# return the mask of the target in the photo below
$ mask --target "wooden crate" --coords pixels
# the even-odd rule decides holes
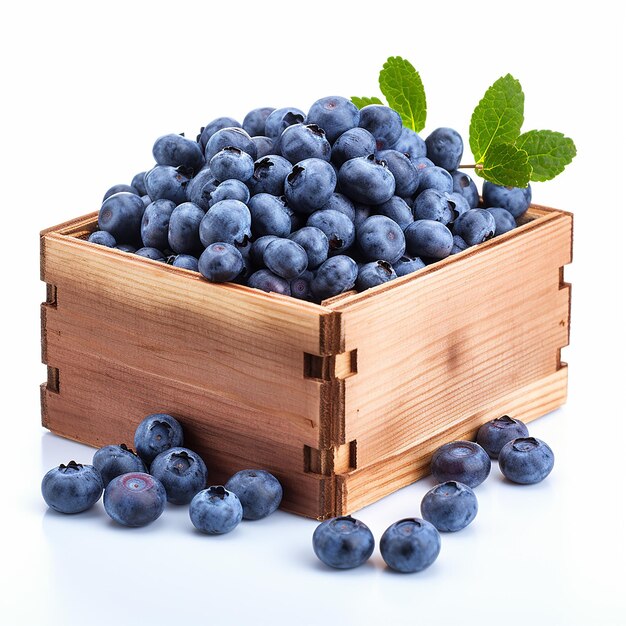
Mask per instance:
[[[432,451],[444,442],[473,436],[479,424],[506,413],[528,422],[560,406],[566,399],[567,371],[560,354],[569,337],[570,287],[563,279],[563,266],[571,261],[572,215],[562,211],[533,205],[517,229],[402,278],[359,294],[351,292],[317,305],[232,284],[211,285],[198,274],[90,243],[83,239],[96,228],[96,213],[44,231],[41,236],[41,279],[47,283],[47,300],[42,306],[42,359],[48,367],[48,379],[41,389],[43,425],[59,435],[95,446],[131,441],[138,422],[150,412],[167,412],[179,418],[185,427],[186,444],[206,458],[211,483],[218,484],[240,468],[263,467],[277,475],[284,487],[284,509],[318,519],[354,511],[426,475]]]

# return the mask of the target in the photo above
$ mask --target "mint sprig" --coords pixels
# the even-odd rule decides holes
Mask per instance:
[[[515,187],[526,187],[530,181],[547,181],[560,174],[576,155],[576,148],[573,140],[556,131],[542,130],[533,130],[520,134],[524,118],[524,95],[520,83],[510,73],[496,80],[487,90],[472,114],[469,131],[469,144],[476,163],[462,167],[473,167],[480,177],[500,185]],[[420,76],[411,63],[400,57],[388,57],[379,75],[379,85],[389,105],[401,115],[404,125],[418,133],[425,127],[427,109],[424,88]],[[359,109],[370,104],[383,104],[378,97],[355,97],[351,100]]]
[[[352,96],[351,101],[356,105],[358,109],[362,109],[364,107],[368,105],[375,104],[384,104],[377,96],[371,97],[364,97]]]
[[[425,126],[427,109],[425,91],[420,75],[410,62],[400,57],[389,57],[384,64],[379,76],[379,82],[380,88],[390,106],[399,113],[405,126],[416,132],[420,132]]]

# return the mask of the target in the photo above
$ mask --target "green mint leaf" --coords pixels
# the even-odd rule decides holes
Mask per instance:
[[[528,155],[528,161],[532,168],[531,181],[545,181],[553,178],[560,174],[576,155],[576,148],[572,139],[565,137],[562,133],[546,130],[531,130],[519,136],[515,143],[517,147],[525,151]]]
[[[512,75],[508,74],[498,79],[486,92],[473,112],[470,125],[469,140],[470,147],[477,163],[483,163],[491,146],[499,144],[513,144],[520,134],[521,127],[523,122],[524,96],[520,83]]]
[[[364,97],[352,96],[351,99],[352,103],[356,105],[358,109],[361,109],[365,106],[373,104],[384,104],[378,97]]]
[[[420,132],[425,127],[427,108],[424,87],[420,76],[410,62],[400,57],[389,57],[383,66],[379,76],[379,82],[381,90],[387,100],[389,106],[399,113],[405,126],[416,132]]]
[[[526,187],[531,177],[532,169],[528,160],[528,153],[512,144],[498,144],[489,146],[486,152],[482,168],[476,168],[477,174],[489,181],[497,184],[512,187]]]

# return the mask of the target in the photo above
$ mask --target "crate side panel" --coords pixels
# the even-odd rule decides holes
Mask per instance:
[[[69,350],[61,355],[56,363],[63,378],[58,393],[42,388],[42,399],[45,426],[56,434],[97,447],[112,443],[132,443],[136,427],[144,416],[153,412],[167,412],[178,418],[183,425],[186,445],[200,453],[207,463],[210,484],[220,484],[239,469],[261,467],[275,473],[285,490],[284,508],[303,515],[319,517],[333,508],[330,479],[306,472],[303,463],[303,445],[284,436],[282,442],[264,435],[269,433],[268,417],[263,413],[249,413],[245,416],[249,421],[247,429],[243,427],[238,406],[208,395],[205,390],[127,367],[106,359],[84,358],[83,354]]]
[[[556,371],[559,348],[566,345],[569,320],[569,290],[560,288],[560,267],[570,260],[571,219],[560,214],[548,218],[542,225],[474,255],[442,267],[396,289],[342,308],[346,350],[358,349],[358,374],[345,380],[345,440],[357,439],[357,467],[365,466],[410,447],[443,425],[463,423],[489,400],[506,396],[515,390]]]
[[[358,510],[429,474],[430,461],[433,453],[438,447],[450,441],[461,439],[474,439],[480,425],[505,413],[525,422],[529,422],[554,410],[565,403],[567,394],[567,366],[561,363],[561,368],[552,374],[518,389],[507,396],[482,407],[462,423],[449,426],[443,425],[438,429],[427,434],[412,447],[399,454],[368,466],[337,477],[336,515],[353,513]]]
[[[45,314],[44,343],[49,364],[58,360],[58,353],[71,347],[82,354],[85,360],[104,358],[174,381],[202,389],[213,399],[218,398],[240,408],[242,421],[252,414],[264,413],[269,417],[261,423],[277,441],[289,436],[301,444],[318,445],[325,439],[320,383],[303,377],[303,352],[319,353],[324,342],[331,343],[335,338],[321,339],[324,317],[336,316],[304,308],[286,306],[281,302],[209,284],[193,275],[163,272],[158,264],[98,254],[92,245],[53,235],[47,239],[45,247],[45,280],[57,287],[57,303]]]

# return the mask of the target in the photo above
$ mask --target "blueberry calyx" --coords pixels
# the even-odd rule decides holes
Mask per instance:
[[[392,265],[387,261],[383,260],[379,260],[378,262],[377,260],[377,265],[383,269],[387,275],[391,275],[393,271]]]
[[[156,426],[160,426],[162,427],[169,432],[171,431],[171,426],[167,422],[154,420],[151,426],[150,425],[150,430],[153,430]],[[161,434],[157,434],[155,438],[157,441],[161,441],[162,437],[162,435]]]
[[[301,173],[305,171],[305,168],[299,165],[296,165],[288,175],[287,180],[290,184],[294,184],[297,180],[301,174]]]
[[[241,155],[243,152],[242,150],[236,147],[232,146],[225,146],[222,150],[222,152],[229,152],[237,155]]]
[[[512,446],[516,451],[525,452],[537,447],[540,445],[537,439],[533,437],[526,437],[522,438],[518,438],[513,441]]]
[[[59,469],[60,470],[80,470],[83,466],[82,464],[78,463],[77,464],[74,460],[70,460],[70,461],[67,465],[63,464],[60,464]]]
[[[171,470],[181,475],[193,465],[196,461],[184,450],[180,452],[173,454],[171,459],[175,461],[171,466]]]
[[[185,133],[183,132],[182,132],[178,134],[180,135],[178,136],[185,137]]]
[[[508,425],[514,424],[516,423],[514,419],[507,415],[505,415],[495,419],[494,422],[495,425],[501,424]]]
[[[326,135],[325,131],[320,127],[316,124],[308,124],[306,127],[314,134],[320,137],[325,137]]]
[[[269,169],[271,167],[275,164],[269,157],[265,157],[256,163],[254,168],[253,177],[256,180],[261,180]]]
[[[182,165],[175,168],[175,169],[178,174],[183,176],[187,178],[190,178],[194,176],[194,169],[188,166]],[[189,181],[182,181],[181,186],[185,187]]]
[[[329,240],[329,247],[331,250],[335,250],[343,247],[344,243],[343,239],[336,237],[334,237]]]
[[[377,165],[379,165],[385,168],[387,168],[387,162],[384,160],[378,160],[374,154],[370,154],[365,158],[369,161]]]
[[[122,450],[127,451],[134,455],[134,456],[138,456],[136,452],[131,448],[130,448],[124,443],[122,443],[118,445]]]
[[[212,486],[208,488],[209,493],[213,496],[219,497],[219,498],[223,500],[224,499],[228,496],[228,493],[224,486],[219,485],[221,486]]]
[[[300,114],[291,112],[287,112],[282,119],[290,125],[292,125],[304,122],[304,117]]]

